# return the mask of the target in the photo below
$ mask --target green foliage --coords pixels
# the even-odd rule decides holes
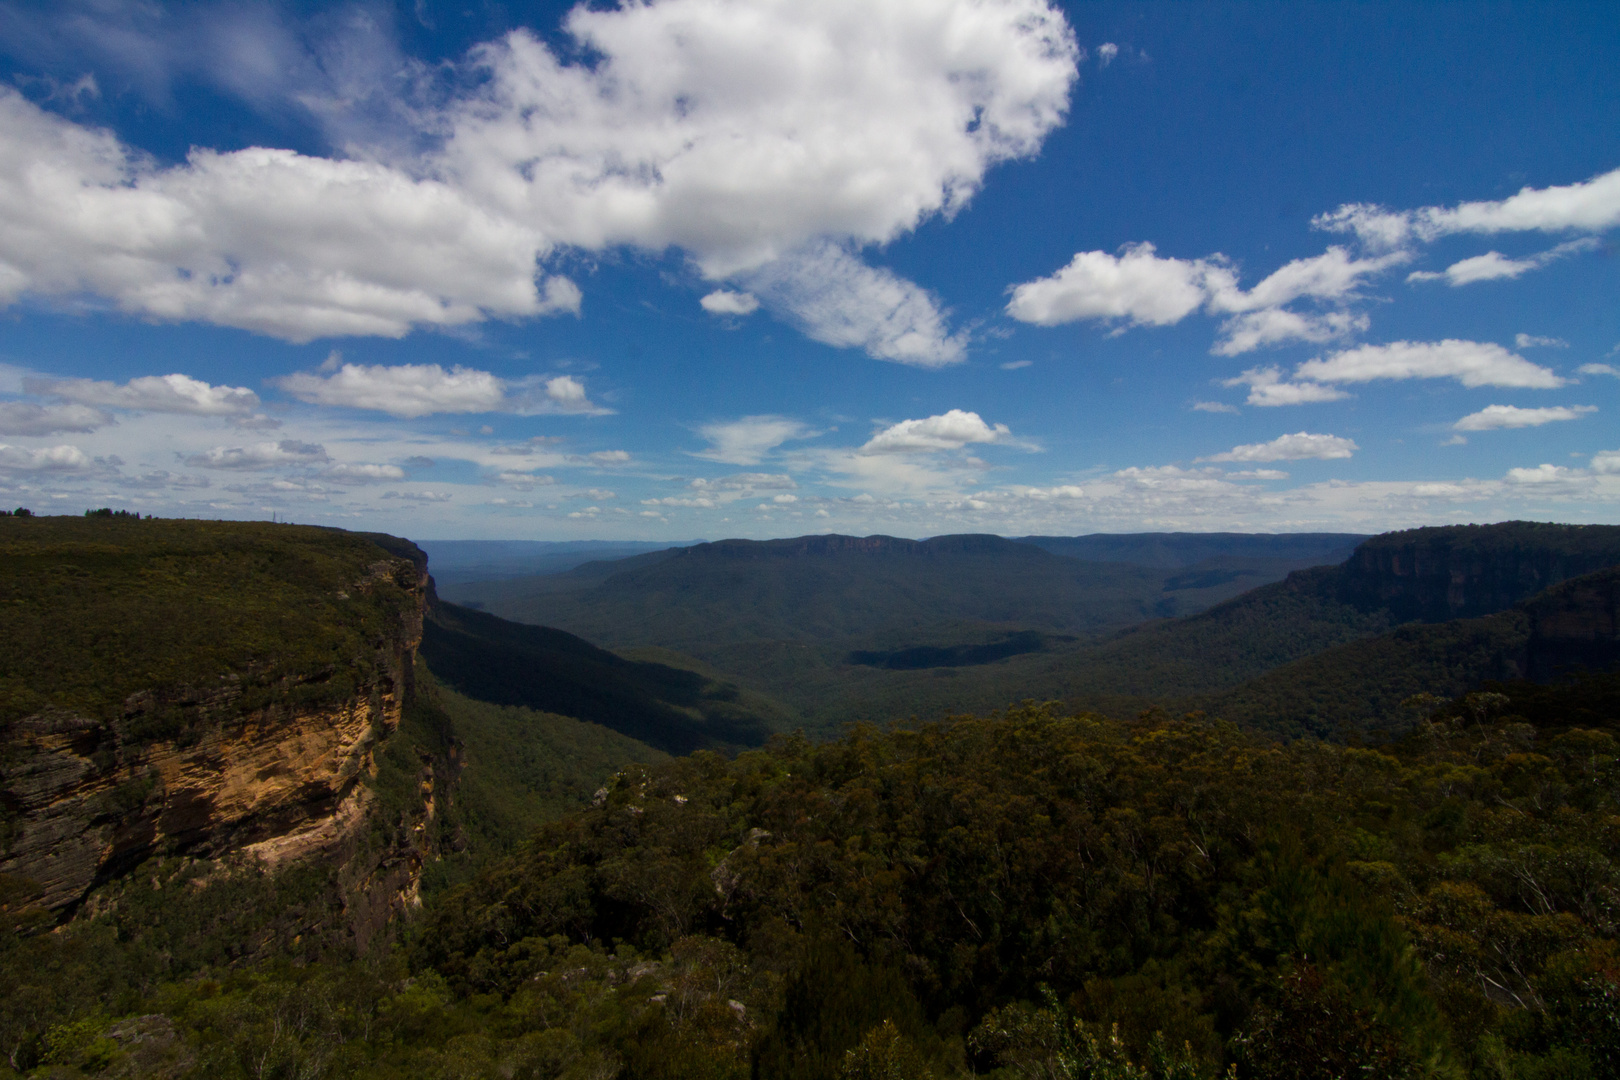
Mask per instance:
[[[711,753],[620,769],[597,804],[544,824],[519,851],[433,898],[398,953],[346,958],[340,944],[292,939],[231,909],[296,908],[296,886],[273,879],[193,886],[137,874],[112,905],[54,935],[7,935],[6,1049],[18,1063],[71,1075],[136,1052],[120,1024],[171,1025],[179,1075],[701,1077],[997,1077],[1211,1080],[1216,1077],[1612,1077],[1620,1024],[1615,937],[1620,885],[1620,746],[1612,709],[1600,728],[1524,722],[1511,688],[1436,708],[1410,738],[1375,750],[1302,741],[1283,746],[1197,717],[1119,723],[1028,704],[1002,716],[884,732],[862,728],[831,744],[788,738],[730,760]],[[425,693],[437,716],[411,720],[412,754],[452,735],[449,716],[482,716],[492,745],[534,718]],[[189,938],[166,927],[169,918],[204,927]],[[230,888],[280,889],[274,901]],[[244,941],[235,954],[205,942]]]
[[[0,641],[0,724],[53,707],[109,722],[126,720],[132,737],[175,736],[193,722],[200,705],[228,691],[242,709],[277,700],[325,701],[346,696],[371,674],[367,665],[413,601],[401,586],[415,581],[370,540],[336,530],[255,523],[15,516],[0,521]]]
[[[597,791],[626,764],[665,761],[666,754],[602,726],[525,708],[490,704],[437,687],[426,693],[444,714],[459,743],[459,772],[448,812],[453,818],[456,835],[446,849],[461,848],[460,857],[447,859],[429,878],[430,887],[439,887],[449,877],[462,877],[494,857],[511,852],[540,826],[588,805]],[[419,679],[419,694],[426,685]]]

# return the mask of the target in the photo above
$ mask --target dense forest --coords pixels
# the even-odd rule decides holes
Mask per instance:
[[[1200,715],[1115,721],[1030,703],[992,717],[887,731],[863,728],[829,744],[788,737],[729,759],[711,752],[621,769],[585,809],[546,824],[513,853],[442,889],[392,950],[361,957],[302,940],[296,930],[318,888],[242,869],[199,889],[181,865],[144,869],[98,917],[50,934],[5,933],[3,1036],[11,1065],[61,1075],[573,1077],[1218,1077],[1614,1077],[1620,1062],[1620,867],[1619,680],[1611,676],[1556,690],[1513,683],[1447,703],[1417,701],[1414,732],[1379,748],[1266,740]]]

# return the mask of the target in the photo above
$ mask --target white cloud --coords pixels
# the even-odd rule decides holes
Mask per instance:
[[[381,163],[315,158],[284,150],[253,148],[227,153],[195,148],[183,165],[161,169],[113,137],[47,114],[11,90],[0,89],[0,302],[28,293],[57,297],[89,292],[110,298],[124,311],[163,319],[204,321],[247,329],[298,342],[325,335],[360,334],[399,337],[416,325],[460,325],[489,316],[531,316],[579,307],[578,289],[562,278],[537,289],[535,260],[545,243],[535,229],[491,213],[445,182],[413,177]]]
[[[1592,406],[1525,408],[1506,405],[1492,405],[1462,418],[1452,426],[1457,431],[1482,431],[1540,426],[1546,423],[1575,420],[1586,414],[1598,411]]]
[[[1518,485],[1542,485],[1563,484],[1580,478],[1580,474],[1570,468],[1548,464],[1542,464],[1533,468],[1511,468],[1504,476],[1508,483]]]
[[[701,496],[696,498],[678,497],[650,498],[641,500],[641,505],[709,509],[714,509],[720,504],[713,499]]]
[[[1596,244],[1595,238],[1582,238],[1525,259],[1511,259],[1495,251],[1465,259],[1451,265],[1443,272],[1415,272],[1407,276],[1408,282],[1445,279],[1453,288],[1482,281],[1515,279],[1525,273],[1545,266],[1571,253],[1592,249]]]
[[[1395,211],[1369,204],[1347,204],[1313,219],[1313,226],[1331,231],[1356,233],[1368,245],[1393,248],[1412,240],[1428,241],[1443,235],[1461,233],[1488,234],[1523,231],[1572,231],[1601,232],[1620,224],[1620,168],[1579,183],[1538,189],[1527,187],[1506,200],[1466,202],[1450,208],[1432,206],[1410,211]]]
[[[1272,367],[1248,369],[1239,377],[1222,381],[1225,386],[1249,386],[1248,405],[1269,407],[1333,401],[1347,398],[1348,394],[1336,388],[1315,382],[1286,382],[1278,368]]]
[[[63,472],[81,470],[90,464],[90,458],[76,446],[62,445],[46,448],[31,449],[0,444],[0,471],[15,472]]]
[[[472,51],[469,65],[445,67],[440,109],[429,115],[383,101],[405,64],[387,65],[347,84],[333,76],[301,103],[334,126],[334,142],[348,145],[339,116],[386,113],[415,127],[342,161],[258,148],[226,153],[196,148],[181,165],[161,168],[107,135],[49,115],[9,90],[0,99],[0,302],[22,295],[106,295],[126,311],[164,319],[196,319],[255,330],[295,341],[340,334],[401,335],[420,325],[446,326],[580,309],[580,290],[565,278],[544,276],[537,265],[562,248],[681,248],[715,281],[755,270],[823,238],[858,247],[889,242],[928,219],[966,206],[994,163],[1029,156],[1064,118],[1079,53],[1063,15],[1044,0],[895,0],[876,19],[865,0],[767,1],[741,7],[727,0],[659,0],[607,9],[576,7],[563,22],[570,61],[521,29]],[[289,35],[228,34],[257,61],[206,65],[214,79],[270,107],[290,98],[287,56],[266,56],[259,43]],[[890,359],[927,358],[923,353],[871,339],[856,342]],[[414,139],[439,141],[425,158],[400,151]]]
[[[475,52],[486,79],[476,98],[455,104],[440,167],[511,217],[533,223],[554,242],[595,249],[617,244],[684,249],[714,281],[758,268],[821,236],[886,243],[933,214],[961,209],[996,161],[1029,156],[1065,115],[1079,50],[1062,15],[1042,0],[898,0],[876,17],[865,0],[763,0],[745,7],[722,0],[665,0],[610,9],[574,8],[563,27],[592,62],[567,65],[528,32],[515,32]]]
[[[1166,325],[1176,323],[1200,309],[1233,316],[1222,325],[1222,339],[1213,350],[1220,355],[1236,355],[1259,348],[1299,341],[1321,343],[1367,329],[1367,317],[1341,310],[1310,314],[1289,310],[1284,306],[1303,299],[1340,306],[1358,298],[1357,289],[1365,279],[1409,258],[1403,251],[1368,259],[1354,259],[1343,247],[1333,246],[1321,255],[1289,262],[1246,291],[1238,286],[1236,273],[1222,255],[1193,260],[1159,257],[1151,243],[1127,245],[1118,256],[1099,251],[1081,252],[1055,275],[1015,286],[1006,310],[1014,319],[1046,326],[1086,319],[1121,320],[1130,325]]]
[[[436,364],[386,366],[345,364],[328,376],[303,371],[274,379],[270,382],[306,403],[381,411],[400,418],[413,418],[436,413],[475,413],[499,411],[523,413],[606,413],[588,400],[583,383],[569,375],[512,383],[488,372],[457,366],[448,371]]]
[[[709,313],[719,315],[745,316],[757,310],[760,302],[752,294],[721,289],[710,293],[700,298],[700,305]]]
[[[819,433],[799,421],[776,415],[745,416],[735,421],[711,423],[697,428],[698,434],[711,444],[708,450],[693,453],[697,457],[726,464],[747,465],[759,464],[766,454],[785,442],[809,438]]]
[[[798,485],[789,474],[749,472],[714,479],[700,478],[692,480],[688,486],[694,490],[716,492],[740,492],[744,498],[761,491],[789,491],[798,489]]]
[[[875,358],[934,369],[962,361],[966,351],[965,335],[948,333],[947,315],[926,290],[886,269],[868,266],[837,243],[814,243],[789,253],[742,278],[767,306],[815,340],[840,348],[859,347]]]
[[[1600,451],[1592,457],[1591,468],[1594,473],[1613,475],[1620,474],[1620,450]]]
[[[1212,295],[1212,307],[1219,311],[1241,312],[1280,307],[1301,298],[1335,301],[1351,298],[1365,279],[1408,260],[1410,256],[1403,252],[1395,252],[1368,259],[1356,259],[1344,248],[1332,245],[1322,255],[1294,260],[1275,271],[1249,290],[1243,291],[1233,286],[1219,289]],[[1220,279],[1213,279],[1211,284],[1222,285]]]
[[[1009,371],[1018,370],[1032,366],[1033,361],[1027,359],[1004,362],[999,365],[1000,369]]]
[[[988,425],[976,412],[952,409],[945,413],[927,418],[901,421],[874,435],[859,451],[863,454],[907,454],[959,450],[970,444],[1005,442],[1011,437],[1010,431],[1005,424]]]
[[[224,469],[256,469],[290,465],[303,465],[324,463],[330,460],[323,446],[289,439],[276,442],[265,442],[242,447],[217,446],[186,458],[186,464],[197,467]]]
[[[1216,355],[1235,356],[1261,348],[1299,342],[1319,344],[1364,332],[1371,323],[1364,314],[1340,311],[1317,314],[1305,314],[1282,308],[1269,308],[1229,318],[1221,327],[1222,338],[1211,351]]]
[[[1345,383],[1357,383],[1383,379],[1454,378],[1468,387],[1556,388],[1566,382],[1548,368],[1536,366],[1497,344],[1449,339],[1430,343],[1399,341],[1383,345],[1367,345],[1303,363],[1295,371],[1294,378],[1309,381]]]
[[[1566,340],[1554,337],[1536,336],[1521,332],[1515,336],[1515,346],[1520,349],[1536,347],[1568,348],[1570,344]]]
[[[0,402],[0,435],[23,436],[38,436],[69,432],[86,433],[112,422],[112,418],[100,410],[81,404],[53,405],[44,406],[21,402]]]
[[[1219,289],[1235,289],[1235,277],[1222,261],[1190,260],[1157,257],[1153,243],[1126,245],[1117,256],[1103,251],[1080,252],[1056,274],[1014,286],[1006,311],[1013,319],[1046,327],[1085,319],[1124,320],[1133,325],[1170,325],[1203,307],[1212,291],[1211,278]]]
[[[1598,363],[1589,363],[1580,366],[1577,370],[1579,374],[1592,375],[1605,375],[1613,377],[1620,377],[1620,369],[1608,364]]]
[[[1073,500],[1085,498],[1085,489],[1076,485],[1056,485],[1048,488],[1018,486],[1008,489],[1021,497],[1040,501],[1057,500]]]
[[[1290,475],[1286,471],[1271,469],[1254,469],[1230,472],[1226,474],[1229,478],[1240,479],[1249,479],[1270,481],[1287,479]]]
[[[1117,44],[1109,42],[1098,46],[1097,53],[1100,66],[1106,69],[1117,56],[1120,50]]]
[[[177,373],[163,376],[138,377],[124,384],[86,379],[24,379],[23,384],[27,392],[96,407],[126,409],[135,411],[213,416],[239,416],[253,412],[260,404],[257,394],[246,388],[211,384]]]
[[[366,463],[345,463],[333,465],[322,471],[321,478],[337,483],[362,484],[402,480],[407,475],[402,468],[393,465]]]
[[[1199,459],[1203,461],[1222,462],[1264,462],[1315,459],[1329,460],[1350,458],[1359,447],[1349,438],[1300,432],[1283,435],[1267,443],[1240,445],[1227,452]]]
[[[1194,403],[1191,407],[1196,411],[1201,411],[1213,413],[1221,413],[1236,414],[1240,412],[1238,408],[1227,403],[1199,401]]]

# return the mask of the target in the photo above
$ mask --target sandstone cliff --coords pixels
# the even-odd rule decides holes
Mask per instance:
[[[1509,522],[1494,525],[1423,528],[1381,535],[1362,543],[1335,575],[1339,599],[1363,610],[1388,609],[1394,623],[1414,621],[1432,622],[1478,617],[1506,609],[1568,579],[1620,564],[1620,527]]]
[[[396,844],[355,861],[373,797],[366,783],[379,742],[397,727],[411,692],[426,593],[425,558],[401,558],[345,536],[324,576],[308,578],[310,619],[330,618],[325,638],[286,642],[289,651],[321,661],[290,664],[265,653],[263,641],[244,635],[239,657],[204,681],[163,682],[128,693],[115,707],[69,707],[54,703],[0,726],[0,800],[5,812],[0,844],[0,873],[29,881],[38,903],[70,916],[91,890],[158,854],[217,859],[237,853],[273,868],[320,854],[338,863],[356,935],[362,939],[394,910],[413,902],[423,854],[422,843]],[[113,666],[107,677],[131,685],[118,656],[90,653],[82,662]],[[239,584],[247,605],[259,584],[237,551]],[[420,819],[432,815],[433,769],[424,764]],[[173,545],[142,535],[148,562],[168,559]],[[32,684],[11,696],[36,703],[52,689]],[[56,549],[58,561],[82,559],[71,546]],[[236,624],[226,618],[216,631],[228,637]],[[332,541],[311,529],[310,544]],[[199,599],[196,619],[210,618]]]

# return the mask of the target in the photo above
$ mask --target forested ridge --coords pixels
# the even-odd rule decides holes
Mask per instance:
[[[1218,1077],[1612,1077],[1620,1060],[1620,894],[1616,679],[1564,691],[1518,685],[1428,708],[1411,736],[1382,747],[1273,742],[1208,717],[1147,714],[1127,723],[1028,703],[1000,715],[904,730],[859,729],[830,744],[788,737],[730,760],[712,752],[621,770],[588,808],[551,824],[470,882],[443,890],[388,956],[208,965],[132,979],[71,1022],[29,1034],[8,1006],[8,1050],[34,1053],[64,1076],[117,1067],[126,1046],[108,1032],[138,1016],[179,1075],[590,1077]],[[7,936],[9,986],[49,977],[97,922],[39,938]]]

